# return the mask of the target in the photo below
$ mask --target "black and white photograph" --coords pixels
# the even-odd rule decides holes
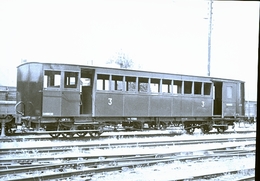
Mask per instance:
[[[257,109],[259,30],[259,1],[179,0],[0,0],[0,162],[0,181],[44,181],[113,181],[117,180],[136,181],[249,181],[257,180]]]

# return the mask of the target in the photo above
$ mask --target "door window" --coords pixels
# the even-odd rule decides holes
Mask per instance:
[[[232,99],[232,86],[227,86],[227,98]]]
[[[51,87],[56,88],[60,88],[61,76],[61,72],[59,71],[51,71],[47,70],[46,72],[45,70],[44,79],[44,88],[48,88]]]
[[[64,87],[65,88],[77,88],[78,76],[78,72],[65,72]]]

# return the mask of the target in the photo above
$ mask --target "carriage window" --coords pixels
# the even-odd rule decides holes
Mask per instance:
[[[165,93],[171,93],[172,92],[171,89],[171,80],[162,80],[162,92]]]
[[[139,78],[138,81],[139,79],[138,84],[138,91],[141,92],[148,92],[148,78]]]
[[[97,90],[109,90],[109,75],[98,74],[97,77]]]
[[[184,81],[184,94],[191,94],[192,92],[192,82],[188,81]]]
[[[232,96],[232,86],[227,86],[227,98],[230,98],[231,100]]]
[[[152,93],[159,93],[160,91],[160,79],[151,79],[151,81],[150,88]]]
[[[123,91],[123,77],[121,76],[112,76],[111,89],[114,90]]]
[[[132,92],[136,90],[136,77],[126,77],[126,90]]]
[[[45,71],[44,78],[44,88],[52,87],[59,88],[60,88],[61,74],[61,72],[59,71]]]
[[[78,72],[65,72],[64,84],[64,88],[77,88],[78,76]]]
[[[173,93],[176,94],[181,94],[182,92],[182,81],[179,81],[175,80],[173,86]]]
[[[201,87],[202,89],[202,83],[200,82],[194,82],[194,94],[202,95],[201,94],[201,89],[202,91]]]
[[[211,83],[204,83],[204,95],[210,95],[211,91]]]

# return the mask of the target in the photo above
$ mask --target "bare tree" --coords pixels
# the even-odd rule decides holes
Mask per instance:
[[[129,58],[129,56],[121,50],[118,52],[117,52],[115,56],[106,63],[108,64],[112,64],[114,63],[120,66],[120,68],[126,68],[124,69],[133,68],[134,64],[131,58]]]
[[[120,66],[120,68],[122,68],[129,69],[134,67],[134,63],[130,57],[129,59],[129,56],[121,50],[118,52],[117,52],[115,57],[114,57],[108,61],[107,60],[107,64],[116,64]],[[148,83],[142,83],[140,82],[138,87],[138,91],[143,92],[147,92],[148,90]],[[131,81],[133,82],[128,82],[128,89],[133,91],[134,90],[136,89],[136,85],[137,86],[135,81]]]

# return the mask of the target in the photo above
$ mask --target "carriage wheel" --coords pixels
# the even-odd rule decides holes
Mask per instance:
[[[217,127],[218,134],[219,133],[223,133],[225,130],[222,128],[221,127]]]
[[[201,128],[202,133],[205,134],[209,133],[210,130],[208,125],[202,125]]]
[[[161,122],[160,127],[161,130],[165,130],[167,127],[167,125],[163,122]]]
[[[187,133],[191,134],[194,133],[195,129],[196,128],[191,127],[193,128],[184,129],[188,132]]]
[[[218,133],[222,133],[229,128],[227,127],[229,126],[220,126],[222,127],[217,127],[217,129]]]
[[[194,133],[195,129],[193,126],[193,124],[185,124],[184,126],[186,127],[184,128],[187,133],[190,134]]]
[[[83,137],[88,133],[86,132],[77,132],[76,135],[77,133],[78,137]]]
[[[49,134],[52,138],[56,138],[60,136],[60,133],[49,133]]]
[[[15,134],[16,130],[12,130],[11,128],[6,127],[5,130],[5,135],[7,136],[11,136]],[[1,127],[0,129],[0,134],[1,132]]]

